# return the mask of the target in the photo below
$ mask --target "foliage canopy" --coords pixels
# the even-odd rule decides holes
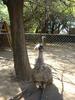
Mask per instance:
[[[24,3],[24,16],[23,14],[24,18],[24,24],[25,32],[27,33],[31,32],[33,33],[37,32],[35,33],[39,32],[37,33],[41,32],[46,33],[46,32],[53,33],[55,31],[59,31],[60,24],[61,26],[62,24],[62,28],[68,27],[68,24],[67,23],[73,20],[75,20],[75,0],[40,0],[42,1],[38,0],[25,0]],[[6,6],[2,4],[2,1],[0,1],[0,17],[7,21],[9,21],[8,13],[7,10]]]
[[[8,22],[9,24],[9,18],[8,11],[6,5],[5,6],[1,0],[0,2],[0,20],[4,20]]]

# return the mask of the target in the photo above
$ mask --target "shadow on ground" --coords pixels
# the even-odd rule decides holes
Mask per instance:
[[[24,92],[23,91],[23,96],[24,100],[63,100],[63,98],[62,94],[60,94],[57,87],[53,84],[51,86],[47,88],[42,91],[39,89],[38,89],[34,86],[32,85],[34,84],[28,84],[30,85],[26,84],[28,85]],[[23,84],[21,84],[22,91],[24,89],[23,86]]]

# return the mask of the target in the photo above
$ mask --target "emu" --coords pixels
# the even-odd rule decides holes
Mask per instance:
[[[34,64],[35,68],[33,69],[32,78],[32,79],[37,88],[46,88],[46,87],[51,85],[53,81],[52,72],[48,65],[44,63],[43,53],[44,47],[44,42],[43,44],[44,40],[43,39],[45,38],[42,38],[42,44],[37,44],[35,48],[36,49],[38,49],[38,56],[36,60],[35,65]]]

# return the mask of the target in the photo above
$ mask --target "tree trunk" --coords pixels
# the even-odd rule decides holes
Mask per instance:
[[[31,71],[31,70],[28,58],[26,47],[24,32],[23,17],[23,5],[24,1],[22,0],[7,0],[6,4],[8,9],[10,19],[11,31],[12,44],[13,52],[14,62],[14,66],[17,78],[22,80],[26,80],[30,79]]]

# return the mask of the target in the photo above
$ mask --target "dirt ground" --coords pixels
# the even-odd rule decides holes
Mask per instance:
[[[47,88],[44,92],[46,93],[44,93],[45,95],[41,98],[43,99],[39,99],[40,97],[41,92],[37,89],[34,88],[36,87],[30,88],[32,87],[29,87],[28,83],[23,83],[23,87],[21,87],[19,83],[15,80],[13,78],[14,74],[14,70],[13,66],[14,66],[13,62],[13,58],[11,49],[0,50],[0,100],[8,100],[9,97],[14,96],[16,96],[14,95],[21,91],[21,89],[28,86],[30,93],[34,92],[32,93],[34,94],[30,94],[26,96],[28,98],[24,100],[75,100],[75,44],[73,43],[67,43],[63,44],[46,44],[44,51],[44,57],[45,63],[48,63],[46,64],[53,66],[51,67],[53,74],[53,85],[49,88]],[[29,60],[32,68],[34,67],[35,60],[37,57],[37,51],[34,50],[34,44],[30,44],[32,45],[27,45],[28,51]],[[28,90],[27,92],[29,93]],[[30,96],[29,98],[29,96],[30,95]],[[63,99],[60,99],[61,98]]]

